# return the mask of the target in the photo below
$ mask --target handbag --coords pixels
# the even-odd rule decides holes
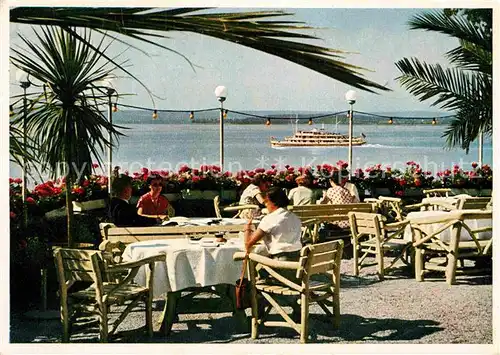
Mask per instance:
[[[236,308],[242,310],[240,309],[245,309],[251,307],[251,297],[249,293],[250,291],[250,284],[248,280],[244,277],[245,275],[247,264],[248,259],[248,255],[245,255],[243,262],[242,272],[239,280],[236,281],[235,289],[236,299]]]

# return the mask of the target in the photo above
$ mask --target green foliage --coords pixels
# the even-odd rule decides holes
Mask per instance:
[[[471,144],[481,132],[490,135],[492,130],[492,43],[490,14],[486,8],[485,11],[460,11],[448,10],[428,12],[416,16],[409,22],[410,28],[444,33],[459,40],[460,45],[445,54],[455,68],[444,68],[438,64],[432,65],[422,62],[416,58],[404,58],[395,63],[402,75],[398,77],[400,84],[421,101],[432,99],[431,105],[440,107],[455,112],[455,117],[445,131],[444,135],[448,147],[459,146],[468,152]]]

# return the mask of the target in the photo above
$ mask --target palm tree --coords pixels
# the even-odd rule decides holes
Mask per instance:
[[[12,48],[11,61],[13,65],[27,73],[35,80],[49,87],[47,92],[35,93],[26,116],[26,129],[39,148],[38,157],[42,164],[42,168],[49,171],[55,178],[62,162],[66,180],[66,196],[68,235],[68,244],[72,246],[72,185],[77,179],[90,175],[93,156],[100,162],[100,154],[109,143],[104,132],[110,132],[115,136],[120,134],[117,130],[106,118],[100,110],[107,100],[103,87],[99,85],[115,68],[99,54],[107,50],[102,41],[97,45],[97,52],[87,44],[92,40],[88,30],[81,35],[85,42],[79,40],[68,32],[56,27],[42,28],[41,34],[34,31],[39,44],[34,43],[21,35],[21,39],[29,50],[23,51]],[[16,117],[12,123],[16,128],[23,123],[23,117]]]
[[[286,40],[291,39],[309,40],[317,38],[302,32],[311,28],[297,21],[271,20],[264,20],[264,18],[288,16],[292,14],[281,11],[240,12],[232,13],[198,13],[208,8],[177,8],[171,9],[149,8],[87,8],[69,7],[65,8],[47,7],[17,7],[10,10],[10,22],[34,25],[50,25],[59,26],[65,31],[80,39],[85,40],[75,31],[76,27],[89,28],[124,43],[120,35],[139,40],[178,53],[173,50],[158,43],[157,38],[166,38],[169,31],[183,31],[201,34],[235,43],[286,59],[300,65],[357,88],[372,92],[372,89],[389,90],[385,87],[362,77],[357,71],[363,68],[343,62],[343,51],[309,44]]]
[[[477,23],[477,15],[473,21],[467,19],[467,14],[456,12],[451,14],[444,11],[434,11],[421,14],[412,18],[409,23],[411,29],[422,29],[446,34],[459,40],[460,45],[446,53],[449,61],[456,66],[452,68],[444,68],[438,64],[431,65],[420,61],[416,58],[404,58],[395,63],[402,75],[397,78],[404,87],[421,101],[433,99],[432,105],[440,107],[454,112],[455,117],[443,134],[448,147],[459,146],[468,153],[471,144],[482,132],[491,135],[492,129],[492,45],[491,26],[487,25],[487,21]],[[491,18],[491,9],[475,9],[475,16],[479,10],[485,11],[484,15]]]

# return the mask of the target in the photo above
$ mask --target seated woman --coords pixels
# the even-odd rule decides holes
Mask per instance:
[[[300,251],[302,247],[301,240],[301,221],[295,214],[287,210],[289,202],[285,192],[281,189],[276,187],[271,187],[265,194],[264,202],[269,213],[263,217],[255,231],[253,231],[253,224],[250,218],[245,226],[244,233],[245,247],[247,252],[251,252],[256,243],[262,240],[264,244],[264,248],[256,248],[255,252],[262,254],[270,258],[282,261],[298,261],[300,257]],[[284,302],[293,308],[292,317],[296,321],[300,319],[300,306],[294,301],[290,301],[287,296],[282,296],[280,302]],[[292,281],[299,282],[296,277],[295,270],[280,270],[280,274]],[[261,269],[259,272],[259,278],[269,278],[267,271]],[[259,299],[259,313],[262,314],[262,309],[266,303],[263,299]]]
[[[159,220],[163,220],[168,218],[168,212],[169,202],[167,198],[161,194],[163,186],[163,178],[158,175],[153,175],[148,178],[147,182],[150,189],[148,193],[142,195],[137,203],[137,213],[142,216]]]
[[[245,247],[248,252],[258,241],[263,240],[265,247],[264,254],[271,258],[275,258],[279,260],[291,260],[298,261],[301,247],[301,221],[295,214],[287,210],[289,202],[285,192],[281,188],[271,187],[265,194],[264,202],[269,213],[263,217],[255,231],[253,231],[253,224],[250,218],[245,227]]]
[[[323,197],[317,202],[320,204],[342,204],[355,203],[355,198],[344,185],[347,180],[341,176],[341,171],[335,170],[332,174],[329,180],[331,187],[327,190],[323,192]],[[341,221],[335,224],[341,228],[348,228],[350,224],[346,221]]]
[[[307,187],[310,183],[309,178],[305,175],[301,175],[295,179],[296,183],[297,183],[298,187],[291,189],[288,195],[288,199],[292,202],[293,205],[308,205],[313,203],[313,191]]]
[[[129,203],[129,200],[132,195],[132,182],[131,178],[125,175],[122,175],[115,178],[112,183],[112,188],[113,196],[110,201],[109,212],[109,216],[112,223],[119,227],[142,226],[151,226],[157,223],[155,220],[138,215],[135,207]]]
[[[264,205],[264,200],[263,193],[265,193],[269,187],[270,183],[264,176],[259,174],[255,176],[253,180],[246,188],[243,192],[241,196],[239,201],[239,205],[245,205],[252,204],[262,206]],[[239,215],[240,218],[249,219],[260,215],[260,210],[257,211],[248,209],[250,210],[243,210]]]

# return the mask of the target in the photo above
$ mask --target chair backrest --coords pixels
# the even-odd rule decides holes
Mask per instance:
[[[206,237],[213,237],[223,232],[225,238],[239,238],[239,232],[243,232],[244,228],[244,224],[239,225],[226,225],[180,226],[163,226],[141,227],[114,227],[108,228],[105,232],[104,239],[113,242],[117,242],[119,241],[125,244],[129,244],[134,242],[161,239],[170,239],[185,238],[186,236],[195,235]]]
[[[333,241],[309,245],[306,246],[301,249],[299,263],[300,265],[296,275],[300,279],[308,278],[312,275],[316,274],[325,273],[332,271],[336,281],[339,282],[340,272],[340,266],[344,244],[342,240]]]
[[[491,201],[491,197],[466,197],[468,198],[463,198],[459,200],[457,205],[457,209],[461,210],[470,209],[485,209]]]
[[[72,286],[75,281],[82,281],[93,282],[100,290],[102,287],[102,280],[101,276],[103,268],[103,265],[98,262],[101,260],[101,252],[96,251],[62,248],[57,248],[54,252],[56,267],[59,281],[61,298],[66,299],[68,293],[68,289]]]
[[[437,188],[435,189],[424,189],[422,192],[426,195],[427,199],[429,197],[449,197],[449,192],[450,194],[451,190],[450,188]]]
[[[385,235],[383,227],[382,215],[374,213],[352,212],[348,213],[352,237],[355,241],[356,240],[363,236],[367,236],[370,238],[376,237],[374,238],[380,243]]]
[[[402,204],[402,198],[393,197],[379,196],[377,204],[379,208],[379,213],[381,214],[390,220],[394,220],[401,221],[404,219],[402,209],[403,211]]]
[[[288,209],[297,215],[302,221],[312,219],[316,219],[320,222],[335,222],[348,220],[347,214],[351,211],[372,212],[374,207],[374,205],[370,203],[353,203],[351,204],[333,204],[311,205],[305,205],[289,206]]]
[[[218,195],[216,196],[215,196],[213,201],[214,203],[214,207],[215,213],[217,218],[222,218],[221,212],[220,209],[220,196]]]

